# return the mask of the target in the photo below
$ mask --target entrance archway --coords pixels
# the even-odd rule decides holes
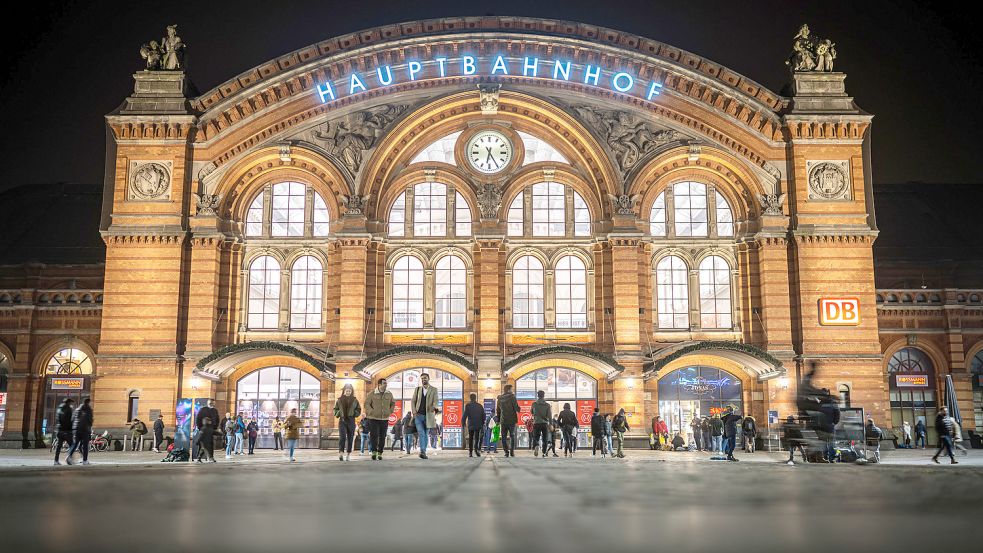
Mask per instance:
[[[690,425],[694,418],[719,414],[729,405],[733,405],[737,413],[743,413],[743,387],[741,379],[736,375],[717,367],[694,365],[680,368],[663,375],[658,381],[659,412],[665,421],[671,434],[681,430],[682,435],[693,434]],[[690,435],[686,440],[688,444],[693,439]]]
[[[446,449],[458,449],[463,447],[461,420],[464,401],[464,381],[450,372],[432,368],[411,368],[394,373],[386,377],[388,391],[392,392],[397,407],[390,421],[400,421],[412,409],[412,399],[414,391],[420,383],[420,375],[424,373],[428,374],[430,384],[438,389],[437,404],[442,416],[438,417],[440,423],[440,446]]]
[[[75,403],[75,407],[79,406],[84,399],[91,398],[91,377],[93,373],[93,366],[92,361],[88,353],[76,347],[69,347],[57,351],[49,358],[44,367],[44,386],[43,417],[41,423],[41,432],[44,437],[53,433],[56,425],[56,414],[58,406],[66,399],[71,398]]]
[[[298,409],[297,415],[302,421],[298,446],[302,448],[317,448],[320,444],[320,381],[314,376],[298,368],[278,365],[258,369],[243,376],[236,382],[236,411],[243,414],[244,420],[255,419],[260,427],[256,445],[260,448],[272,448],[274,444],[272,425],[277,416],[283,421],[289,415],[291,409]]]
[[[517,433],[518,447],[529,447],[530,437],[524,423],[531,415],[531,406],[540,390],[544,391],[544,399],[551,404],[554,420],[567,402],[576,414],[580,425],[577,436],[577,444],[581,447],[589,447],[590,417],[598,403],[598,383],[596,379],[584,372],[571,368],[554,366],[535,369],[516,379],[515,383],[516,397],[521,408],[520,423]]]

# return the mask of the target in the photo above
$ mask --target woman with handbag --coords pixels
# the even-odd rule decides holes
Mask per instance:
[[[342,393],[337,399],[334,408],[334,416],[338,419],[339,439],[339,461],[350,461],[350,455],[352,451],[356,426],[355,421],[361,413],[361,406],[354,394],[354,390],[352,384],[345,384],[342,389]]]

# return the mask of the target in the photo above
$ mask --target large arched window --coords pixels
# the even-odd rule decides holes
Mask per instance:
[[[400,237],[405,235],[406,207],[406,192],[399,195],[393,204],[390,211],[388,225],[388,234],[392,237]]]
[[[397,260],[392,272],[392,328],[423,328],[424,299],[424,270],[421,261],[414,256],[406,255]]]
[[[575,256],[564,256],[558,262],[555,269],[556,303],[556,328],[573,329],[587,328],[587,273],[586,268],[582,260]]]
[[[402,417],[411,410],[413,395],[416,389],[420,384],[420,377],[422,373],[428,374],[430,385],[435,387],[438,393],[437,400],[438,409],[443,413],[456,412],[459,416],[463,411],[464,383],[462,379],[447,371],[431,368],[415,368],[394,373],[386,378],[387,382],[387,390],[393,394],[396,406],[394,415],[397,419]],[[443,415],[441,439],[443,448],[458,448],[462,446],[462,431],[460,418],[453,419]]]
[[[45,373],[49,375],[85,375],[92,374],[92,363],[87,354],[80,350],[75,348],[65,348],[55,353],[49,360],[45,367]]]
[[[271,232],[272,236],[279,237],[289,236],[294,237],[304,235],[304,217],[306,193],[306,185],[296,182],[275,183],[272,188],[272,211]]]
[[[532,227],[534,236],[563,236],[565,232],[565,187],[558,183],[545,182],[532,185]]]
[[[532,256],[523,256],[516,261],[512,273],[513,279],[512,294],[513,328],[544,328],[544,271],[542,263],[536,258]]]
[[[729,237],[734,235],[734,226],[733,215],[730,207],[725,198],[721,194],[716,193],[715,207],[716,221],[716,232],[718,237]]]
[[[933,361],[923,350],[913,347],[904,347],[893,354],[887,365],[889,376],[889,390],[891,406],[892,426],[900,429],[906,421],[914,429],[920,419],[926,426],[928,442],[935,444],[938,438],[933,424],[937,411],[937,404],[935,392],[935,373]]]
[[[657,263],[656,278],[658,325],[661,328],[674,329],[689,329],[689,304],[688,269],[685,262],[679,256],[667,256]]]
[[[731,292],[730,267],[726,260],[718,256],[709,256],[700,263],[699,272],[701,327],[723,329],[732,327]]]
[[[977,433],[983,431],[983,351],[979,351],[972,359],[970,367],[973,380],[973,405],[975,429]]]
[[[271,256],[262,256],[255,259],[250,265],[248,273],[249,282],[247,314],[247,324],[250,329],[277,329],[279,324],[280,279],[280,264]]]
[[[661,192],[658,196],[653,204],[650,214],[650,233],[652,236],[665,237],[667,232],[666,217],[665,192]]]
[[[274,448],[273,426],[277,416],[282,421],[288,417],[293,409],[297,409],[297,415],[301,420],[299,431],[299,447],[316,448],[320,443],[319,419],[320,409],[320,381],[314,376],[294,367],[282,366],[271,366],[254,371],[244,376],[235,383],[234,397],[231,392],[229,398],[236,398],[231,411],[243,413],[245,418],[255,420],[260,428],[256,447],[265,448]]]
[[[580,194],[575,191],[572,192],[573,199],[574,215],[573,219],[574,229],[574,236],[590,236],[590,214],[586,203]]]
[[[323,266],[317,258],[309,255],[298,258],[292,266],[291,279],[291,295],[290,299],[291,311],[291,328],[298,329],[319,329],[321,325],[322,284]]]
[[[539,182],[520,192],[513,198],[507,213],[508,236],[525,236],[526,229],[523,224],[526,219],[531,221],[530,229],[532,237],[574,237],[591,236],[591,215],[588,205],[583,196],[570,186],[554,182]],[[528,206],[523,202],[526,193],[530,195]]]
[[[464,262],[457,256],[449,255],[440,259],[437,264],[435,274],[435,328],[462,328],[466,326],[467,314],[467,277]]]
[[[414,236],[445,236],[447,232],[447,186],[441,183],[429,182],[417,184],[414,188]]]
[[[889,361],[888,366],[888,371],[892,373],[926,373],[932,371],[934,368],[930,358],[921,350],[916,348],[907,347],[900,350],[893,355]]]
[[[322,196],[302,182],[278,182],[268,186],[255,197],[247,209],[245,221],[245,236],[250,238],[267,237],[281,238],[286,237],[294,238],[309,236],[320,237],[328,235],[330,219],[328,208]]]
[[[263,235],[263,219],[265,192],[261,192],[253,201],[247,212],[245,234],[249,237],[257,237]]]
[[[713,187],[700,182],[685,181],[673,184],[670,190],[662,191],[652,204],[649,215],[649,231],[651,236],[659,238],[670,237],[688,238],[693,237],[727,238],[735,236],[735,223],[733,211],[726,198]]]
[[[680,237],[699,236],[707,236],[708,219],[706,185],[696,182],[682,182],[674,185],[673,194],[675,204],[674,213],[675,234]]]
[[[471,236],[472,230],[472,210],[465,197],[451,186],[438,182],[427,182],[417,184],[399,194],[390,208],[387,224],[389,237],[402,237],[411,235],[415,237],[437,237],[448,236],[452,230],[454,236],[461,237]],[[412,193],[412,201],[407,197]],[[453,195],[453,203],[449,200]]]

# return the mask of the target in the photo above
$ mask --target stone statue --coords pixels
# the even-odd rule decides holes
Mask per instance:
[[[496,219],[502,203],[502,192],[498,186],[494,184],[484,184],[477,196],[478,204],[482,219]]]
[[[479,91],[479,107],[483,115],[493,115],[497,113],[499,108],[499,93],[501,88],[501,84],[479,84],[477,87]]]
[[[205,193],[195,195],[196,199],[196,211],[197,215],[215,215],[221,196],[216,194]]]
[[[161,66],[162,50],[156,40],[150,42],[141,46],[140,51],[140,55],[146,62],[146,70],[150,71],[159,70]]]
[[[346,195],[341,195],[345,205],[345,215],[362,215],[367,204],[371,196],[371,194],[363,196],[353,195],[352,196]]]
[[[374,147],[384,132],[386,127],[407,110],[408,105],[394,105],[389,104],[363,111],[353,112],[338,121],[328,122],[324,131],[317,131],[313,134],[316,138],[325,142],[331,154],[337,156],[340,160],[353,174],[357,174],[364,160],[363,154]]]
[[[636,195],[628,196],[627,194],[619,195],[608,194],[616,213],[620,215],[635,215],[635,204],[640,200],[640,195]]]
[[[628,112],[600,110],[592,106],[583,105],[574,107],[575,111],[596,131],[612,150],[615,156],[615,161],[624,173],[633,167],[648,153],[660,146],[678,139],[682,136],[677,131],[658,128],[646,121],[638,119]]]
[[[811,35],[808,25],[803,24],[793,40],[793,50],[785,63],[795,72],[833,72],[833,61],[836,57],[835,44],[828,39],[819,40]]]
[[[161,44],[163,52],[163,56],[161,62],[161,69],[169,71],[184,70],[184,55],[185,45],[177,34],[177,25],[168,25],[166,31],[166,36],[162,39]]]
[[[764,215],[783,215],[782,207],[786,198],[786,194],[779,194],[762,194],[758,195],[758,199],[759,203],[764,210]]]

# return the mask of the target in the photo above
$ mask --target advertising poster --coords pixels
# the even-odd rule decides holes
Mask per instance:
[[[528,421],[532,419],[531,406],[534,402],[533,400],[518,400],[518,404],[520,408],[519,421],[519,425],[525,425]]]
[[[443,423],[446,428],[459,428],[461,427],[463,407],[461,400],[445,400],[443,410]]]
[[[182,398],[177,401],[176,411],[175,448],[189,448],[189,438],[193,424],[193,413],[197,413],[201,408],[207,406],[207,399],[203,398],[194,398],[194,409],[192,414],[192,398]]]
[[[495,399],[487,398],[483,400],[483,406],[485,413],[486,417],[486,421],[491,418],[495,416]],[[489,440],[491,436],[489,432],[485,432],[485,434],[482,441],[484,446],[490,446]]]
[[[579,423],[581,427],[590,425],[591,419],[593,416],[593,411],[596,406],[596,400],[578,400],[576,403],[578,424]]]
[[[389,417],[388,422],[389,426],[393,426],[402,419],[403,401],[395,401],[395,407],[394,411]]]

